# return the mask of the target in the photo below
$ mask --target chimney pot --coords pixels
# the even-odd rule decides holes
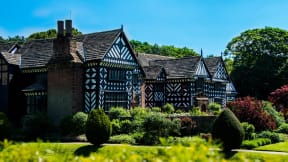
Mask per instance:
[[[57,30],[58,34],[57,32],[57,37],[63,37],[64,35],[64,21],[57,21]]]
[[[72,37],[72,20],[65,20],[66,36],[70,37],[71,35]]]

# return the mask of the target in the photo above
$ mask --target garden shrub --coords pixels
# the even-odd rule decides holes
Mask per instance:
[[[121,127],[120,120],[118,119],[114,119],[111,121],[112,131],[112,135],[117,135],[121,134]]]
[[[134,107],[136,108],[130,109],[130,113],[133,120],[143,120],[148,114],[148,108]]]
[[[162,112],[170,114],[174,112],[175,110],[173,105],[168,103],[167,102],[164,106],[163,105]]]
[[[122,134],[127,134],[131,132],[132,131],[131,127],[132,129],[132,122],[131,121],[126,119],[127,120],[124,120],[120,121],[120,125],[121,129],[120,129]]]
[[[222,110],[222,106],[220,104],[213,102],[211,103],[209,103],[208,107],[208,111],[214,115],[216,115],[220,114],[221,110]]]
[[[257,139],[250,140],[246,140],[242,142],[241,147],[242,148],[248,149],[252,149],[258,147],[266,145],[271,144],[271,140],[268,138],[255,138]]]
[[[276,122],[271,115],[264,111],[262,102],[251,97],[244,97],[242,98],[238,98],[234,101],[227,103],[227,107],[232,110],[232,111],[241,122],[247,122],[254,125],[256,131],[271,130],[277,129],[276,128]]]
[[[130,115],[129,111],[127,109],[120,107],[112,107],[109,111],[109,116],[111,121],[114,119],[120,119],[122,117],[129,117]]]
[[[247,140],[250,140],[255,138],[255,127],[251,124],[248,123],[248,122],[245,122],[241,123],[241,124],[245,133],[245,138],[243,139]]]
[[[135,132],[130,135],[134,138],[132,139],[135,139],[136,144],[143,144],[144,142],[143,143],[144,132]]]
[[[277,143],[281,141],[281,139],[278,133],[274,132],[267,131],[263,131],[256,135],[257,138],[269,138],[271,141],[271,143]]]
[[[183,116],[178,118],[181,120],[181,128],[180,130],[181,136],[191,136],[191,135],[196,133],[194,129],[195,127],[196,129],[196,122],[191,119],[191,118],[187,116]]]
[[[262,101],[263,107],[265,112],[266,112],[271,115],[274,120],[276,121],[277,126],[279,126],[284,123],[285,123],[285,119],[282,113],[277,111],[276,110],[273,106],[271,102],[266,101]]]
[[[6,138],[9,138],[11,136],[13,127],[11,123],[5,113],[1,112],[0,113],[0,139],[1,141]]]
[[[157,107],[152,107],[151,110],[153,112],[161,112],[161,108]]]
[[[195,116],[207,115],[207,113],[206,112],[202,112],[200,107],[194,107],[189,111],[190,115]]]
[[[86,136],[88,141],[93,144],[97,146],[98,146],[108,141],[110,136],[111,136],[112,130],[112,128],[109,117],[106,115],[103,109],[96,109],[96,108],[89,112],[88,118],[86,124]]]
[[[215,121],[213,125],[212,135],[213,139],[219,139],[222,143],[224,150],[225,151],[229,151],[232,149],[239,148],[244,138],[244,131],[241,125],[241,124],[237,118],[233,113],[233,112],[228,109],[224,109],[219,115]]]
[[[276,107],[279,112],[282,112],[286,120],[288,119],[288,99],[287,101],[288,95],[288,84],[286,85],[284,85],[272,92],[271,91],[269,98],[268,96],[269,101],[271,101],[275,107]]]
[[[23,130],[26,138],[31,139],[39,138],[43,138],[47,133],[51,131],[52,127],[52,125],[47,115],[43,113],[34,113],[36,114],[31,114],[24,116],[23,121],[22,119]]]
[[[280,125],[276,131],[278,133],[283,133],[288,134],[288,124],[286,123],[284,123]]]
[[[119,135],[111,136],[108,142],[110,143],[121,144],[134,144],[132,145],[136,144],[136,141],[133,137],[133,136],[126,134],[121,134]]]
[[[159,144],[160,141],[159,140],[160,137],[167,137],[171,135],[180,134],[180,130],[181,124],[180,120],[178,119],[171,120],[161,113],[157,113],[153,112],[155,113],[150,113],[144,120],[143,126],[144,130],[144,135],[143,139],[145,144]]]
[[[88,116],[86,113],[82,112],[77,112],[77,113],[73,115],[72,120],[72,122],[74,126],[73,133],[74,135],[78,135],[85,134],[86,124]]]

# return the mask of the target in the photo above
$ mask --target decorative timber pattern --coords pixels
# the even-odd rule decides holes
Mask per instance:
[[[175,107],[180,108],[186,108],[190,106],[191,106],[191,102],[190,95],[191,97],[190,88],[190,84],[187,82],[183,82],[185,83],[167,83],[166,88],[166,99],[167,103],[170,103],[174,105]]]
[[[137,64],[133,58],[131,53],[127,46],[127,45],[124,40],[123,37],[118,37],[118,38],[109,51],[105,56],[103,60],[104,61],[112,63],[121,64],[123,64],[137,66]]]
[[[203,61],[200,61],[196,69],[195,75],[197,76],[208,77],[209,77],[207,69],[204,64]]]
[[[84,100],[85,106],[84,110],[85,112],[89,112],[94,108],[96,108],[96,104],[97,90],[97,68],[95,67],[90,67],[92,68],[87,68],[85,72],[85,81],[84,85],[85,89]]]
[[[217,70],[215,74],[214,73],[214,78],[217,79],[223,80],[227,80],[227,74],[224,66],[222,65],[224,64],[218,64]]]

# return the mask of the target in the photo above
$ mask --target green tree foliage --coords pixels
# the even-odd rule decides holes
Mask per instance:
[[[214,115],[216,115],[220,114],[221,110],[222,110],[222,106],[220,104],[213,102],[211,103],[209,103],[208,107],[208,111]]]
[[[93,144],[97,146],[98,146],[108,141],[110,136],[111,136],[112,130],[112,128],[109,117],[106,115],[103,109],[94,109],[89,113],[88,118],[86,124],[86,136],[88,141]]]
[[[49,30],[41,32],[37,32],[32,34],[29,36],[28,36],[27,40],[39,39],[43,39],[56,38],[57,34],[57,33],[56,29],[49,29]],[[80,35],[82,34],[78,29],[72,28],[72,35]]]
[[[231,73],[233,69],[233,59],[229,58],[225,58],[224,61],[226,69],[229,75],[230,73],[231,75]]]
[[[243,127],[242,127],[240,122],[237,118],[233,113],[232,111],[228,109],[224,109],[215,121],[213,125],[212,135],[214,139],[218,139],[222,142],[224,150],[225,151],[230,151],[231,149],[235,149],[240,147],[242,142],[243,141],[245,132],[244,133]]]
[[[186,56],[195,56],[200,55],[193,50],[186,47],[180,48],[178,48],[172,45],[164,45],[160,46],[157,44],[152,45],[146,42],[143,42],[135,40],[131,40],[130,43],[136,52],[143,53],[154,54],[166,56],[175,57],[180,58]]]
[[[266,28],[248,30],[242,33],[238,36],[234,38],[228,43],[226,51],[234,56],[233,69],[231,73],[231,77],[233,80],[237,90],[241,96],[254,96],[260,99],[266,99],[270,92],[278,87],[287,83],[288,73],[287,59],[288,49],[288,32],[279,28],[265,27]]]
[[[170,114],[174,112],[175,110],[173,105],[168,103],[167,103],[163,106],[162,110],[165,114],[166,113]]]

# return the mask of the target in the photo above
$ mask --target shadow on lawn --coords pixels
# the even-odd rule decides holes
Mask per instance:
[[[99,146],[90,145],[86,146],[83,146],[79,148],[76,150],[75,149],[74,155],[87,157],[90,156],[90,153],[97,152],[98,149],[102,147],[103,146]]]

